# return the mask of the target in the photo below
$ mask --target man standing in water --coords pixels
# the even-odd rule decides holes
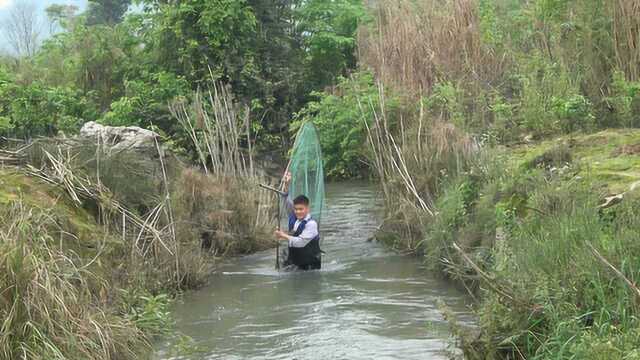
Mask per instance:
[[[320,238],[317,222],[311,217],[310,210],[310,201],[306,196],[302,195],[297,196],[291,201],[287,195],[283,195],[287,206],[287,210],[289,214],[288,227],[288,233],[276,229],[275,235],[279,240],[288,240],[288,254],[284,266],[293,265],[302,270],[321,269],[321,261]],[[286,192],[291,178],[291,173],[286,173],[284,179]]]

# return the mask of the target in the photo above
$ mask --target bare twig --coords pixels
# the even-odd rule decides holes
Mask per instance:
[[[608,268],[619,278],[625,282],[632,292],[633,292],[637,299],[635,300],[640,300],[640,288],[637,287],[635,283],[628,278],[618,269],[613,265],[597,251],[593,245],[587,242],[586,244],[590,249],[598,260]]]

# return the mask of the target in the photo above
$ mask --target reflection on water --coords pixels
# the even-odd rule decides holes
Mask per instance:
[[[274,250],[236,259],[219,269],[206,288],[186,294],[173,310],[178,332],[193,338],[199,353],[173,358],[182,359],[447,359],[446,350],[450,344],[448,328],[436,306],[437,299],[444,301],[462,320],[471,321],[466,312],[464,295],[445,283],[430,276],[422,267],[418,259],[393,254],[378,244],[366,241],[373,233],[377,225],[376,216],[378,205],[377,194],[370,186],[360,183],[328,184],[325,212],[321,226],[322,245],[324,252],[323,269],[319,271],[280,273],[274,270]],[[156,359],[170,359],[170,349],[175,347],[176,338],[170,338],[157,345]]]

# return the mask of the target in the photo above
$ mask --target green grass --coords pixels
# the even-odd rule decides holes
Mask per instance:
[[[427,223],[423,245],[427,263],[464,285],[480,299],[477,309],[481,331],[479,337],[463,341],[470,346],[466,354],[473,359],[622,359],[640,359],[639,347],[640,309],[634,290],[608,268],[591,250],[590,245],[631,281],[639,278],[640,239],[640,192],[628,192],[621,203],[605,210],[597,208],[607,194],[625,191],[640,178],[640,154],[620,152],[621,147],[640,144],[640,130],[606,130],[595,134],[567,136],[532,144],[497,150],[467,172],[451,180],[437,202],[438,214]],[[490,278],[481,277],[454,248],[457,243],[473,262],[481,268]],[[566,165],[565,171],[552,170]]]
[[[611,193],[618,193],[628,190],[631,185],[640,180],[640,151],[635,154],[616,153],[623,147],[637,145],[640,149],[640,129],[609,129],[592,134],[577,134],[564,136],[531,144],[515,146],[507,150],[509,154],[509,162],[514,166],[518,167],[525,166],[536,158],[550,151],[559,146],[568,146],[574,162],[580,165],[582,170],[579,175],[586,177],[593,181],[605,185]]]

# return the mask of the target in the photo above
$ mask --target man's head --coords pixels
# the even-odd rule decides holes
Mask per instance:
[[[305,218],[309,213],[309,205],[310,203],[309,198],[304,195],[298,195],[293,201],[295,215],[297,219],[301,220]]]

